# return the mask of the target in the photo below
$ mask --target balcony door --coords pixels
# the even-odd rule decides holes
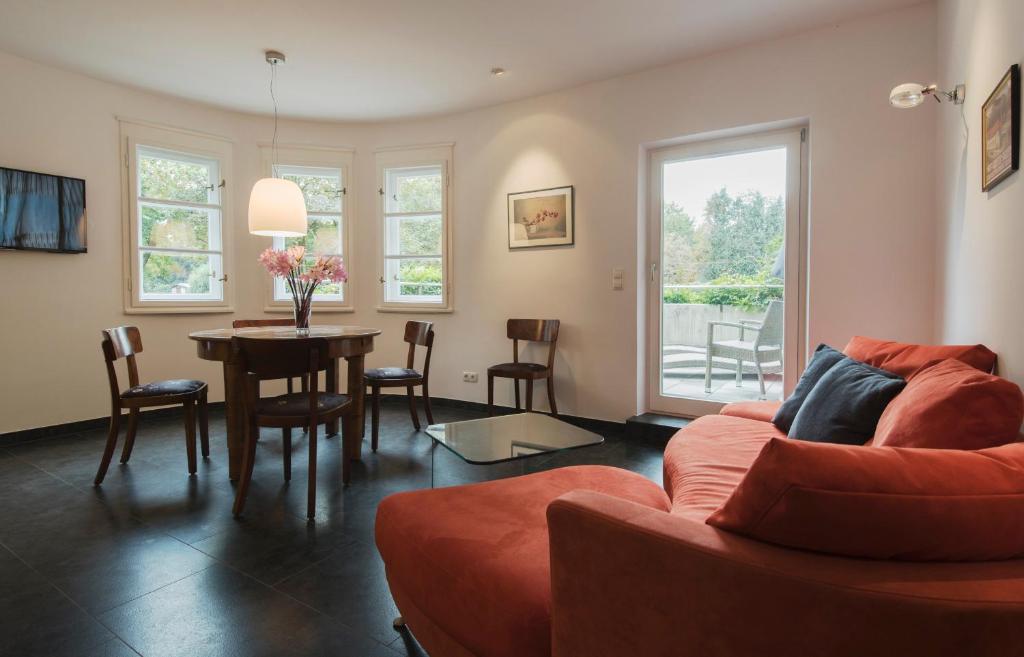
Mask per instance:
[[[693,417],[717,412],[724,403],[761,399],[779,400],[791,389],[802,367],[804,253],[806,249],[803,146],[807,132],[803,128],[728,139],[693,143],[652,151],[650,158],[649,276],[648,401],[649,410]]]

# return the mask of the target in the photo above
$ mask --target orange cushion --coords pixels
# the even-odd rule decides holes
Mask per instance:
[[[910,378],[906,387],[885,409],[877,426],[873,443],[877,446],[966,449],[973,450],[1002,445],[1016,440],[1024,417],[1024,398],[1019,387],[1012,382],[980,371],[959,361],[950,359],[934,363],[920,370]]]
[[[766,443],[773,437],[786,437],[772,423],[721,415],[708,415],[695,420],[679,431],[669,442],[664,453],[664,485],[672,501],[672,513],[683,515],[702,522],[728,499]]]
[[[407,601],[430,620],[433,633],[450,640],[423,646],[432,654],[443,654],[443,645],[458,644],[477,657],[550,656],[550,574],[546,506],[565,493],[578,489],[600,492],[666,511],[670,504],[661,486],[635,473],[605,466],[575,466],[507,479],[455,487],[399,493],[387,497],[379,504],[376,521],[376,540],[391,587],[402,592],[397,602]]]
[[[782,401],[746,401],[744,402],[736,402],[727,404],[720,410],[720,414],[729,416],[738,417],[765,422],[771,422],[781,405]]]
[[[901,343],[859,336],[854,336],[842,351],[845,355],[868,364],[908,378],[921,368],[935,360],[956,359],[984,372],[990,372],[995,368],[996,354],[983,345],[922,345]]]
[[[1024,444],[1014,444],[978,451],[849,446],[772,438],[728,501],[706,521],[710,525],[771,543],[847,556],[916,561],[991,561],[1024,556]]]

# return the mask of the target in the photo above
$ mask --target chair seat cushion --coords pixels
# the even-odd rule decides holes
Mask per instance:
[[[414,369],[391,367],[366,369],[364,375],[366,380],[387,380],[417,378],[421,377],[421,373]]]
[[[774,437],[786,436],[769,422],[724,415],[708,415],[695,420],[682,429],[669,441],[664,454],[664,484],[672,503],[672,512],[702,522],[727,500],[742,480],[764,446]]]
[[[185,394],[197,392],[206,386],[205,382],[197,380],[174,379],[141,384],[130,388],[121,394],[122,398],[133,398],[155,396],[168,396]]]
[[[488,373],[506,377],[541,374],[546,373],[548,369],[546,365],[535,363],[524,363],[504,363],[492,366],[488,368]]]
[[[588,490],[601,492],[664,511],[670,504],[661,486],[635,473],[605,466],[576,466],[478,484],[399,493],[387,497],[379,504],[376,521],[376,542],[383,558],[390,587],[422,613],[428,616],[434,628],[477,657],[550,656],[551,591],[546,508],[555,499],[570,490]],[[431,655],[444,646],[423,645]]]
[[[256,406],[256,414],[266,416],[297,416],[309,414],[309,393],[297,392],[259,400]],[[346,395],[331,393],[318,393],[318,413],[327,413],[338,410],[351,403],[351,398]]]
[[[731,340],[714,341],[712,346],[725,348],[733,350],[754,352],[755,341]],[[781,347],[777,345],[763,345],[758,348],[759,353],[763,353],[780,351]]]

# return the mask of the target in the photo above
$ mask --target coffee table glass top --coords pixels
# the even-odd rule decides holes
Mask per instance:
[[[507,461],[560,450],[604,443],[604,437],[543,414],[530,412],[443,424],[430,425],[426,431],[435,441],[455,453],[468,463],[483,464]]]

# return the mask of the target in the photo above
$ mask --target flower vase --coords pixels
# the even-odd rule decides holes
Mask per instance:
[[[293,309],[296,332],[296,336],[308,336],[310,333],[310,320],[312,304],[310,299],[293,299]]]

